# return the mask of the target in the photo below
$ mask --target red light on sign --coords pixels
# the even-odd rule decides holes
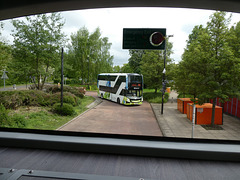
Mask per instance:
[[[155,33],[152,33],[150,37],[150,41],[151,45],[156,46],[160,46],[163,42],[165,39],[165,38],[162,33],[158,32],[153,32]]]
[[[132,84],[132,87],[137,86],[136,84]]]
[[[141,86],[141,84],[138,84],[138,86]]]

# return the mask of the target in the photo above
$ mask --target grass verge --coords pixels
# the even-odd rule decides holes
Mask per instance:
[[[69,84],[69,86],[74,87],[84,87],[87,89],[85,90],[93,91],[97,91],[98,90],[97,85],[88,85],[90,86],[86,85],[73,84]]]
[[[144,89],[143,92],[143,99],[148,102],[151,103],[162,103],[162,92],[157,92],[156,94],[154,89]],[[164,99],[164,103],[168,102],[169,94],[170,93],[165,92]]]
[[[9,112],[9,116],[15,116],[17,115],[25,118],[25,124],[24,128],[27,129],[32,129],[51,130],[55,130],[74,118],[75,117],[87,110],[87,105],[91,103],[95,100],[94,98],[89,96],[85,96],[85,97],[81,99],[80,105],[74,107],[74,109],[76,113],[74,115],[70,116],[62,116],[52,112],[50,107],[29,107],[23,106],[19,108],[16,110],[8,110]],[[14,125],[10,126],[14,128]]]

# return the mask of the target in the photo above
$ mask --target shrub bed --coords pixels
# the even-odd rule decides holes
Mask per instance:
[[[161,91],[160,93],[149,92],[145,92],[144,94],[143,92],[143,99],[149,102],[150,103],[162,103],[162,95]],[[169,97],[169,93],[165,93],[164,98],[164,103],[165,103],[167,102]]]
[[[63,92],[69,92],[80,98],[83,98],[86,91],[85,88],[81,87],[74,87],[68,86],[64,86],[63,88]],[[61,92],[61,88],[56,85],[46,85],[45,84],[44,89],[47,93],[52,93],[52,94],[56,93]]]
[[[76,106],[80,104],[80,101],[78,97],[73,94],[68,92],[64,92],[63,95],[63,102],[66,103],[73,105],[71,106]],[[49,99],[49,104],[52,105],[56,103],[59,103],[61,99],[61,94],[59,91],[58,93],[52,94]]]
[[[54,104],[54,105],[52,109],[52,111],[60,115],[69,116],[74,115],[75,113],[75,111],[72,105],[71,104],[63,103],[63,105],[61,108],[61,103],[58,103]]]
[[[47,105],[46,102],[46,101],[48,98],[47,94],[41,91],[31,90],[27,91],[6,91],[0,92],[0,101],[4,106],[5,108],[10,109],[16,109],[21,106],[39,106],[39,105],[43,106]]]
[[[25,117],[19,114],[14,114],[11,116],[10,117],[8,111],[1,103],[0,105],[0,127],[4,127],[19,128],[24,128],[26,126],[26,122]]]
[[[25,106],[51,106],[55,104],[60,102],[61,93],[59,92],[52,94],[37,90],[29,90],[25,91],[6,91],[0,92],[0,101],[4,106],[7,109],[17,109],[18,107]],[[82,93],[76,92],[74,94],[70,92],[64,92],[63,95],[63,102],[71,104],[72,106],[76,106],[80,104],[81,100],[78,98],[82,98],[84,97]]]

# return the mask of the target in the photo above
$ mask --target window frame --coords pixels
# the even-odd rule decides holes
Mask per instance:
[[[0,140],[1,146],[12,147],[47,149],[79,151],[102,153],[122,154],[148,156],[195,159],[231,161],[240,161],[240,141],[220,140],[210,140],[175,138],[160,137],[162,138],[143,136],[111,135],[104,134],[88,133],[80,133],[38,130],[30,130],[12,129],[0,128]],[[12,1],[5,1],[1,0],[0,15],[0,20],[8,19],[27,15],[31,15],[40,13],[55,12],[63,10],[71,10],[97,8],[124,7],[169,7],[192,8],[230,11],[231,12],[240,12],[240,2],[235,0],[217,0],[213,1],[205,0],[200,1],[196,0],[172,0],[160,1],[156,0],[150,1],[121,0],[117,1],[91,0],[83,0],[79,1],[73,0],[63,0],[59,1],[55,0],[41,1],[42,0],[20,2],[16,0]]]

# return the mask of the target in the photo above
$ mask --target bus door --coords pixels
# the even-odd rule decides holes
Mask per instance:
[[[111,87],[111,80],[109,75],[108,75],[106,87],[112,88]],[[113,98],[111,96],[112,93],[108,91],[109,94],[108,99],[109,99]]]

